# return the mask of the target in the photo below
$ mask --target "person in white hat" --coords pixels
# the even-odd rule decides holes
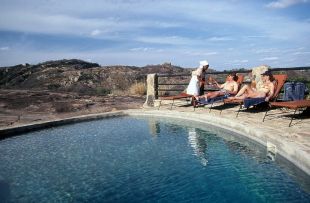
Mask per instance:
[[[205,76],[206,71],[209,67],[209,65],[208,61],[204,60],[202,61],[200,61],[200,65],[199,65],[198,69],[192,72],[192,77],[189,84],[187,88],[187,93],[196,97],[204,94]]]

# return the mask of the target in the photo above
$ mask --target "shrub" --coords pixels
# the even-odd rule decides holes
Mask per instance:
[[[50,84],[46,87],[50,90],[56,90],[60,88],[62,86],[59,84]]]
[[[111,95],[116,96],[128,96],[130,94],[129,90],[125,91],[127,90],[114,89],[111,91]]]
[[[86,73],[82,72],[81,75],[78,80],[79,81],[93,80],[94,79],[94,75],[90,73]]]
[[[146,84],[142,82],[138,82],[140,83],[136,83],[131,86],[129,90],[129,91],[131,94],[140,95],[146,95]]]
[[[96,87],[96,95],[104,96],[110,94],[111,92],[111,90],[104,88],[100,87]]]

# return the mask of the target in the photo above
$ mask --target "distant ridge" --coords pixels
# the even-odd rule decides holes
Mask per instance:
[[[110,90],[115,89],[126,90],[130,85],[141,81],[145,81],[146,75],[152,73],[183,74],[181,73],[189,74],[192,69],[187,69],[167,63],[156,65],[149,65],[142,67],[117,65],[115,66],[101,66],[96,63],[92,63],[77,59],[63,59],[61,60],[55,60],[39,63],[35,65],[27,64],[22,64],[14,66],[0,68],[0,88],[35,89],[42,89],[68,91],[79,91],[82,89],[86,89],[102,88]]]

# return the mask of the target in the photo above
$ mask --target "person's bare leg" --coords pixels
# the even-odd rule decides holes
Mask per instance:
[[[237,100],[240,99],[244,99],[248,97],[248,95],[246,94],[244,94],[240,96],[236,96],[232,98],[235,99]]]
[[[197,100],[205,98],[207,98],[207,95],[210,93],[206,93],[206,94],[199,96],[196,97]]]
[[[239,99],[243,99],[247,97],[248,94],[253,93],[253,92],[252,88],[248,85],[246,85],[242,87],[236,95],[232,97],[228,97],[229,100]]]
[[[246,85],[242,87],[235,96],[228,97],[228,100],[232,100],[236,99],[236,97],[241,95],[244,94],[244,93],[248,87],[248,85]]]
[[[245,93],[245,92],[250,90],[251,89],[249,85],[244,85],[246,86],[243,86],[235,96],[235,97],[239,97]]]
[[[266,97],[266,94],[262,92],[257,92],[251,91],[253,92],[249,93],[247,97],[251,98]]]
[[[223,96],[224,95],[223,92],[217,91],[213,92],[211,92],[208,96],[209,99],[214,98],[219,96]]]

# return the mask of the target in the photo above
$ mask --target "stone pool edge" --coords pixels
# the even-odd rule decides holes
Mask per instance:
[[[114,112],[111,112],[95,114],[91,114],[61,119],[57,119],[48,121],[43,121],[35,122],[31,124],[27,124],[18,126],[2,128],[0,130],[0,140],[9,137],[13,136],[32,131],[53,127],[81,122],[94,120],[113,117],[128,116],[122,111],[118,111]]]
[[[207,114],[198,114],[194,112],[166,111],[162,110],[134,109],[119,111],[86,115],[48,121],[40,122],[14,127],[9,127],[0,129],[0,140],[12,136],[36,130],[81,122],[113,117],[130,116],[140,116],[159,117],[174,118],[193,121],[201,123],[210,124],[214,126],[229,130],[255,141],[270,149],[268,150],[280,155],[285,158],[296,166],[310,176],[310,150],[305,148],[297,142],[293,142],[290,138],[283,137],[279,131],[275,131],[274,129],[267,126],[247,125],[239,121],[234,121],[233,119],[214,116]]]

